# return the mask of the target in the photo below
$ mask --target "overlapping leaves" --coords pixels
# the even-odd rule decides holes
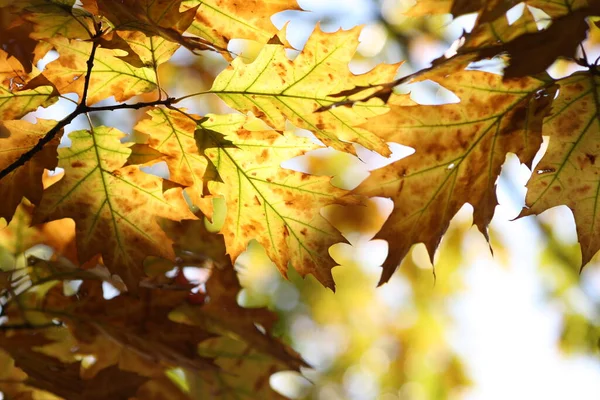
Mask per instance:
[[[554,91],[544,82],[536,79],[522,79],[503,82],[501,76],[479,71],[463,71],[445,79],[439,78],[438,82],[454,92],[461,99],[460,103],[435,106],[413,105],[392,105],[391,112],[373,120],[375,131],[388,140],[415,148],[415,154],[374,172],[356,191],[363,195],[391,197],[396,207],[378,235],[392,244],[381,281],[387,280],[413,244],[424,242],[432,258],[442,236],[456,212],[467,202],[474,206],[474,222],[485,234],[497,203],[495,192],[496,181],[508,152],[519,154],[522,162],[530,165],[541,143],[542,121],[549,110]],[[405,98],[396,102],[406,102]]]
[[[304,361],[271,335],[275,317],[265,309],[243,309],[235,301],[240,287],[232,264],[253,239],[259,242],[284,275],[290,265],[302,275],[313,274],[323,285],[334,288],[329,248],[344,238],[320,213],[329,204],[360,206],[357,195],[390,197],[395,207],[378,236],[391,245],[381,282],[387,281],[413,244],[424,242],[432,257],[454,214],[467,202],[474,207],[474,222],[484,234],[496,207],[495,185],[507,153],[515,153],[530,167],[545,133],[551,144],[529,184],[527,215],[564,203],[574,211],[585,264],[600,247],[597,212],[599,182],[596,161],[600,154],[597,66],[558,81],[537,74],[559,56],[571,56],[589,29],[585,18],[599,13],[597,1],[555,2],[528,0],[522,16],[510,24],[505,15],[517,2],[418,1],[412,13],[448,11],[456,15],[478,12],[477,24],[453,58],[439,60],[418,79],[431,79],[456,94],[459,103],[434,106],[416,104],[406,95],[390,94],[398,65],[380,65],[364,75],[353,75],[348,67],[358,44],[359,28],[325,34],[318,26],[293,62],[286,54],[289,44],[269,20],[273,13],[300,8],[294,0],[272,0],[259,2],[112,0],[30,0],[17,4],[0,0],[0,16],[11,16],[11,24],[0,25],[0,215],[4,220],[0,234],[0,283],[4,316],[13,327],[39,329],[0,337],[7,377],[16,381],[0,389],[15,395],[43,390],[68,398],[277,398],[267,383],[271,372],[301,367]],[[239,57],[217,77],[209,91],[241,114],[203,115],[184,109],[160,86],[159,69],[181,45],[193,50],[217,50],[230,60],[226,45],[237,37],[265,44],[255,61],[247,64]],[[416,153],[375,171],[352,194],[331,185],[329,177],[310,175],[281,167],[283,162],[321,147],[289,131],[290,124],[312,131],[321,142],[340,151],[354,152],[353,142],[388,157],[390,141],[410,146]],[[94,112],[144,108],[143,116],[134,126],[136,144],[123,142],[128,133],[94,123]],[[59,121],[39,120],[34,124],[20,118],[70,92],[78,95],[76,110]],[[220,235],[208,232],[202,219],[189,210],[192,203],[209,215],[221,196],[227,209]],[[508,53],[505,76],[464,69],[470,61]],[[70,145],[57,149],[64,128],[82,114],[88,114],[90,128],[69,133]],[[191,285],[182,272],[194,265],[206,279]],[[93,107],[112,96],[118,104],[152,91],[138,103]],[[58,56],[40,72],[34,65],[52,48]],[[141,169],[164,160],[168,171],[160,176]],[[104,299],[103,283],[117,287],[120,292],[114,299]],[[551,16],[550,26],[540,29],[537,8]],[[44,172],[58,166],[65,171],[62,177]],[[173,375],[173,367],[183,370],[184,384]],[[84,280],[79,290],[64,280]],[[88,355],[96,359],[90,367],[80,361]],[[177,271],[174,279],[165,277],[168,270]]]

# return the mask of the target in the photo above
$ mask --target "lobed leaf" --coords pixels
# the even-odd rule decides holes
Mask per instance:
[[[170,173],[170,180],[186,187],[186,192],[190,195],[193,202],[197,204],[203,193],[203,178],[206,171],[208,161],[199,151],[195,140],[196,121],[188,116],[176,110],[157,108],[147,112],[151,119],[144,119],[135,126],[136,130],[149,136],[147,143],[150,147],[163,154]]]
[[[283,45],[269,44],[264,47],[255,61],[246,65],[241,58],[236,58],[230,67],[217,76],[211,90],[233,108],[243,111],[250,111],[278,130],[284,130],[286,118],[298,127],[310,130],[324,143],[337,149],[353,152],[349,142],[354,142],[385,155],[391,154],[385,141],[359,124],[364,124],[368,118],[385,113],[389,108],[377,99],[351,108],[345,107],[332,108],[322,112],[314,112],[320,108],[345,99],[331,96],[356,86],[365,86],[389,81],[393,79],[399,65],[381,65],[368,73],[356,76],[349,71],[348,65],[357,47],[360,28],[332,33],[323,33],[318,26],[309,39],[305,47],[294,61],[288,60]]]
[[[69,135],[72,141],[72,147],[59,149],[59,167],[65,168],[65,177],[44,192],[41,204],[37,207],[34,222],[38,223],[63,218],[73,218],[76,224],[78,252],[81,260],[88,260],[100,253],[111,271],[120,275],[131,290],[135,290],[143,274],[142,264],[145,258],[151,255],[173,259],[174,255],[169,239],[159,227],[156,216],[177,220],[193,217],[182,197],[181,189],[171,189],[163,194],[162,179],[145,173],[135,166],[123,167],[131,152],[120,140],[125,134],[113,128],[99,127],[91,131],[76,131]]]
[[[87,104],[91,105],[112,96],[118,101],[121,102],[141,93],[152,91],[156,88],[157,78],[155,68],[145,67],[136,67],[118,57],[122,54],[117,50],[98,48],[96,54],[91,75],[87,99]],[[53,45],[60,55],[58,59],[48,64],[43,74],[57,89],[61,94],[70,93],[77,93],[81,99],[83,93],[85,77],[87,70],[87,61],[90,55],[92,47],[92,42],[76,41],[58,37],[47,40]],[[145,40],[152,41],[151,37]]]
[[[330,270],[336,265],[327,252],[330,246],[342,240],[342,236],[318,213],[322,207],[333,202],[345,192],[332,186],[328,177],[319,177],[281,168],[280,163],[318,147],[308,140],[288,134],[281,135],[275,131],[251,131],[244,129],[245,117],[240,115],[219,116],[211,115],[208,120],[200,124],[199,136],[209,136],[215,145],[204,152],[216,168],[224,184],[210,183],[208,188],[216,195],[224,195],[227,205],[227,215],[222,231],[228,253],[234,261],[245,249],[250,240],[255,239],[266,249],[267,253],[285,276],[289,262],[302,276],[311,273],[322,283],[332,289],[334,285]],[[235,146],[222,146],[221,134]]]
[[[45,169],[52,170],[57,166],[57,148],[59,141],[58,136],[22,166],[18,168],[0,180],[0,197],[2,201],[0,205],[0,217],[10,221],[16,209],[24,197],[35,204],[39,204],[43,189],[42,178]],[[0,172],[6,168],[18,159],[25,152],[35,146],[42,137],[56,125],[56,121],[39,119],[36,124],[21,120],[0,122]]]
[[[229,41],[236,38],[253,40],[262,43],[268,43],[278,32],[277,28],[271,23],[271,16],[279,12],[287,10],[301,10],[295,0],[252,0],[241,2],[233,2],[217,0],[188,0],[183,2],[185,8],[197,9],[194,20],[188,28],[187,32],[204,38],[216,48],[221,49],[226,49]]]
[[[382,283],[387,281],[413,244],[424,242],[432,259],[439,242],[456,212],[467,202],[474,207],[474,223],[485,234],[497,203],[495,191],[496,181],[507,153],[517,153],[524,163],[530,165],[541,143],[542,118],[547,114],[554,91],[543,81],[531,78],[502,81],[502,76],[478,71],[463,71],[435,81],[454,92],[460,99],[460,103],[435,106],[411,105],[392,105],[390,112],[373,120],[374,131],[386,139],[414,148],[416,153],[372,173],[354,192],[362,195],[390,197],[395,203],[394,209],[377,237],[388,241],[391,249],[383,266]]]
[[[568,77],[557,81],[559,95],[554,101],[552,114],[544,120],[544,134],[549,135],[549,145],[545,155],[535,168],[527,187],[526,207],[520,215],[539,214],[545,210],[562,204],[566,205],[572,210],[576,223],[578,236],[581,247],[583,265],[588,263],[600,247],[600,227],[598,199],[598,190],[600,186],[600,168],[595,164],[600,154],[600,122],[598,115],[600,104],[598,100],[600,80],[596,75],[586,72],[580,72]]]

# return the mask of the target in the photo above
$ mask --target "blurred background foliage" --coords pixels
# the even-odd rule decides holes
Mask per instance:
[[[388,244],[372,239],[391,210],[388,199],[374,199],[366,209],[341,212],[333,206],[323,211],[330,214],[351,244],[338,245],[329,250],[339,265],[333,272],[337,287],[335,295],[311,278],[301,279],[291,268],[285,281],[256,242],[235,263],[243,288],[238,302],[245,307],[267,306],[279,314],[277,333],[287,341],[315,368],[304,371],[304,378],[291,373],[277,373],[270,383],[283,394],[298,399],[342,400],[503,399],[507,398],[596,399],[600,390],[600,270],[594,261],[580,273],[578,266],[580,256],[572,215],[565,207],[554,209],[538,217],[514,220],[524,205],[525,184],[531,172],[513,156],[508,158],[498,183],[499,206],[489,232],[494,255],[481,233],[472,225],[471,208],[467,205],[456,215],[432,262],[423,245],[416,245],[389,283],[376,287]],[[288,39],[299,50],[318,21],[326,32],[364,24],[361,42],[351,68],[354,73],[363,73],[378,64],[404,61],[398,75],[405,75],[428,66],[432,60],[452,50],[461,34],[474,23],[474,17],[469,15],[453,20],[448,14],[409,19],[401,13],[414,3],[410,0],[298,0],[306,12],[283,12],[272,18],[280,28],[287,24]],[[373,169],[390,161],[358,147],[360,159],[325,148],[289,162],[286,167],[333,177],[333,184],[352,189]],[[196,57],[181,49],[160,71],[161,86],[173,97],[209,89],[216,75],[227,65],[218,54],[205,53]],[[426,82],[399,87],[424,105],[452,101],[453,96],[434,83]],[[187,99],[183,104],[197,114],[228,112],[227,106],[213,95]],[[143,113],[111,112],[111,124],[129,132]],[[261,49],[253,42],[234,40],[229,48],[251,63]],[[591,60],[600,55],[600,31],[594,25],[585,46]],[[578,67],[560,59],[549,69],[553,76],[568,75]],[[354,217],[357,212],[368,213],[369,219],[359,227]],[[411,151],[393,144],[395,160]],[[75,121],[68,130],[84,128],[88,123]],[[513,9],[515,19],[524,7],[522,3]],[[215,228],[223,218],[216,213]]]

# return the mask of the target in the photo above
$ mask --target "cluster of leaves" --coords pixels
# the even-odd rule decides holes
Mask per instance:
[[[321,214],[322,207],[333,204],[356,207],[367,197],[391,197],[395,207],[377,236],[390,243],[381,281],[386,283],[414,243],[424,243],[432,257],[454,214],[467,202],[474,206],[474,222],[485,235],[496,205],[495,184],[507,154],[514,153],[530,168],[546,134],[551,144],[528,185],[527,207],[521,215],[535,214],[564,203],[574,211],[585,265],[600,247],[598,205],[600,137],[597,65],[576,58],[586,70],[555,81],[543,71],[558,57],[573,58],[589,27],[590,17],[600,15],[600,0],[526,0],[523,15],[510,25],[505,14],[518,2],[512,0],[478,1],[421,0],[408,12],[413,15],[479,13],[474,29],[463,37],[455,56],[435,60],[432,67],[395,80],[399,64],[380,65],[364,75],[353,75],[348,67],[358,44],[359,28],[327,34],[317,27],[296,59],[287,58],[288,41],[269,21],[274,12],[299,9],[294,0],[233,1],[211,0],[82,0],[79,6],[72,0],[0,0],[0,215],[8,225],[0,231],[4,325],[0,337],[4,369],[0,390],[9,396],[58,396],[66,398],[279,398],[267,382],[272,373],[305,365],[299,356],[271,336],[274,316],[265,309],[243,309],[235,302],[240,287],[232,264],[252,239],[257,240],[284,275],[290,265],[302,275],[312,274],[325,286],[333,288],[331,246],[344,240],[331,214]],[[415,154],[375,171],[351,193],[331,185],[329,177],[311,175],[281,167],[281,163],[322,147],[285,129],[288,123],[311,132],[326,146],[355,155],[357,145],[389,157],[389,141],[413,147]],[[230,62],[207,91],[174,99],[160,85],[158,70],[181,46],[193,52],[217,52]],[[456,94],[461,102],[436,106],[422,105],[392,90],[397,84],[430,79]],[[94,126],[91,114],[124,109],[145,111],[132,135],[108,126]],[[202,116],[177,106],[183,99],[213,93],[238,113]],[[71,93],[78,95],[75,109],[60,120],[27,120],[22,117]],[[256,59],[249,64],[227,52],[228,42],[237,37],[265,44]],[[218,234],[208,231],[205,219],[213,217],[213,205],[221,199],[226,203],[227,214]],[[494,57],[507,64],[503,76],[470,68],[475,61]],[[69,133],[70,147],[58,147],[65,128],[81,115],[88,116],[90,128]],[[195,265],[206,278],[198,288],[185,279],[184,269]],[[169,179],[145,172],[140,168],[165,161]],[[59,56],[40,72],[35,65],[52,50]],[[118,296],[106,300],[102,288],[109,283],[121,291]],[[96,105],[113,96],[115,104]],[[59,166],[65,174],[47,174]],[[177,270],[174,279],[164,273]]]

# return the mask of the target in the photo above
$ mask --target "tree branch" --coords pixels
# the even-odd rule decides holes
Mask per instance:
[[[10,174],[18,168],[22,166],[33,158],[33,156],[42,150],[46,144],[53,140],[62,130],[65,126],[72,122],[80,113],[78,107],[64,119],[59,122],[43,137],[30,149],[25,152],[15,161],[0,172],[0,180]]]

